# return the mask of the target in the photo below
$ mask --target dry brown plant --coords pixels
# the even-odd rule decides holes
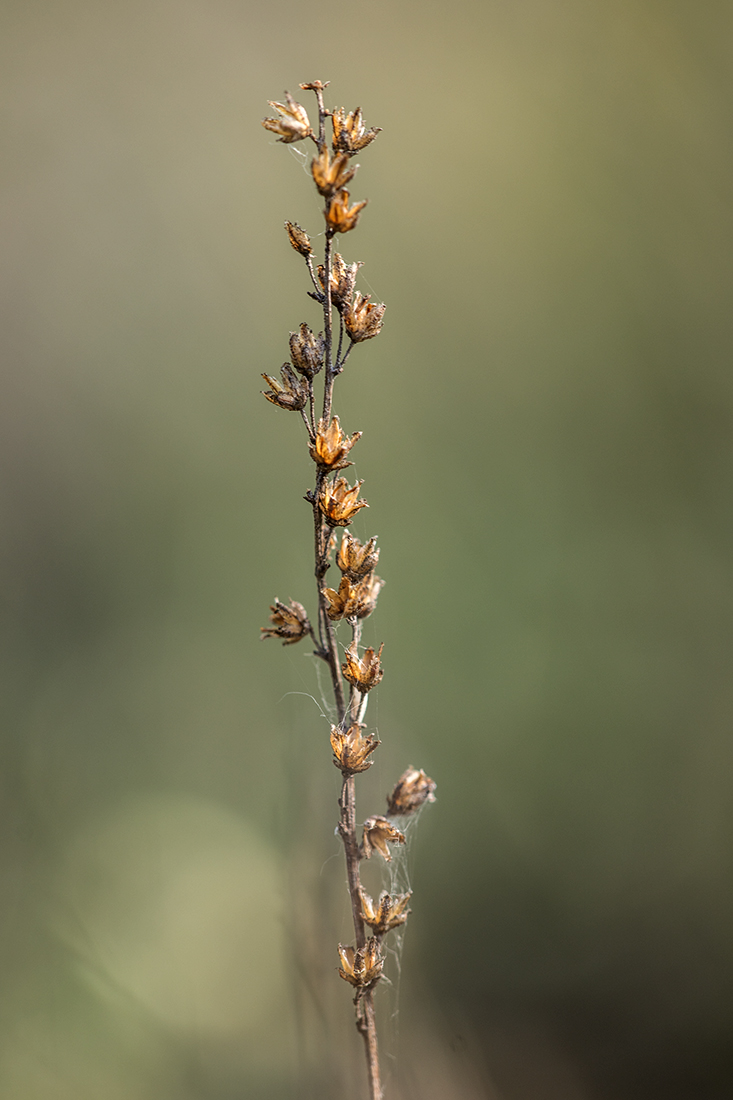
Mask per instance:
[[[403,845],[406,838],[396,824],[434,798],[435,783],[410,765],[386,800],[388,816],[372,815],[362,823],[360,842],[357,827],[355,776],[369,768],[380,740],[364,731],[368,694],[382,680],[381,650],[360,647],[363,620],[374,611],[383,581],[373,573],[379,557],[375,536],[362,545],[347,529],[368,501],[360,498],[361,481],[352,484],[340,472],[352,464],[348,456],[362,434],[346,435],[333,411],[334,385],[355,346],[380,334],[386,305],[374,303],[354,289],[360,262],[348,264],[333,248],[334,236],[354,230],[367,201],[352,202],[346,184],[352,184],[358,167],[350,159],[370,145],[381,130],[365,128],[360,107],[348,114],[343,107],[328,111],[324,104],[325,83],[317,81],[299,85],[316,96],[318,123],[313,128],[306,109],[286,91],[284,103],[269,101],[280,117],[263,119],[263,126],[286,144],[311,139],[317,148],[310,169],[317,190],[324,199],[324,261],[315,267],[312,241],[299,224],[284,223],[291,246],[305,260],[312,288],[307,294],[322,308],[322,331],[316,335],[304,321],[290,336],[290,361],[279,370],[282,381],[263,373],[269,388],[263,395],[277,407],[299,413],[307,432],[307,449],[315,465],[315,483],[305,496],[312,508],[318,609],[314,627],[301,603],[273,601],[270,627],[262,629],[262,637],[279,637],[286,646],[311,637],[315,656],[329,667],[337,720],[329,732],[333,761],[342,777],[338,831],[343,843],[356,946],[338,945],[339,975],[353,987],[356,1025],[364,1040],[371,1100],[383,1100],[373,992],[383,973],[382,940],[390,931],[407,923],[409,893],[393,896],[384,891],[376,904],[360,885],[360,862],[376,852],[386,861],[391,861],[390,845]],[[342,575],[338,587],[324,584],[336,546],[336,528],[343,528],[335,562]],[[341,657],[335,623],[346,620],[352,635]],[[320,414],[316,420],[316,376],[323,378]],[[327,119],[332,119],[332,152],[326,140]]]

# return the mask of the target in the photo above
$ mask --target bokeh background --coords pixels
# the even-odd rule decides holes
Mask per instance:
[[[353,354],[336,403],[346,429],[364,431],[355,466],[371,506],[353,527],[359,537],[379,533],[386,585],[365,640],[385,643],[385,676],[368,713],[384,744],[360,788],[361,816],[381,810],[384,793],[409,763],[437,779],[439,801],[423,814],[401,871],[415,890],[399,981],[380,992],[392,1100],[724,1100],[733,1090],[731,891],[731,463],[733,8],[722,0],[512,0],[373,0],[368,6],[243,0],[6,0],[2,12],[2,379],[1,424],[2,738],[0,1093],[9,1100],[325,1100],[366,1095],[347,988],[336,976],[335,942],[351,937],[335,818],[338,776],[331,766],[318,672],[304,650],[257,639],[274,595],[312,604],[310,513],[301,498],[312,477],[299,422],[263,401],[259,374],[284,362],[288,331],[319,316],[281,226],[286,216],[318,234],[321,208],[300,156],[260,128],[267,104],[306,79],[331,80],[327,103],[356,107],[385,132],[363,156],[353,195],[371,202],[342,252],[364,262],[359,287],[389,305],[382,335]]]

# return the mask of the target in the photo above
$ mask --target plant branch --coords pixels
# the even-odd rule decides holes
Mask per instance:
[[[304,256],[313,289],[307,293],[323,310],[323,333],[316,338],[303,322],[299,336],[291,334],[292,366],[307,379],[307,396],[289,366],[282,383],[264,396],[284,409],[299,409],[307,430],[316,472],[314,488],[305,494],[313,509],[314,569],[318,600],[317,620],[311,624],[301,604],[275,602],[270,619],[274,626],[263,631],[263,636],[280,635],[287,644],[309,634],[317,657],[328,663],[337,717],[330,736],[336,762],[342,771],[338,830],[343,842],[356,948],[339,946],[342,962],[341,974],[355,989],[356,1026],[364,1041],[371,1100],[383,1100],[373,993],[385,963],[378,946],[391,926],[384,913],[377,919],[360,887],[360,860],[371,852],[366,831],[358,842],[355,775],[371,765],[367,757],[379,743],[376,738],[362,735],[370,688],[381,680],[380,656],[371,647],[359,658],[363,617],[373,610],[382,581],[373,574],[378,555],[373,538],[365,545],[345,534],[337,561],[343,575],[340,585],[325,595],[334,531],[347,526],[365,502],[355,502],[361,482],[352,487],[338,473],[349,464],[345,458],[361,433],[346,438],[332,416],[335,379],[343,370],[355,343],[379,333],[385,306],[371,304],[359,294],[353,299],[357,263],[346,269],[339,257],[337,279],[338,340],[334,331],[332,274],[334,237],[353,230],[365,201],[350,207],[347,186],[356,169],[348,170],[348,159],[372,142],[379,129],[365,130],[360,108],[347,115],[344,107],[328,111],[323,100],[326,83],[315,81],[300,86],[315,93],[318,109],[318,126],[312,129],[305,109],[286,92],[286,104],[272,103],[281,117],[266,119],[262,124],[286,144],[310,138],[319,151],[311,166],[314,183],[326,201],[323,267],[316,271],[310,238],[296,225],[286,223],[293,248]],[[345,617],[352,632],[343,674],[334,620]],[[313,378],[323,371],[322,416],[317,418]],[[331,116],[333,129],[333,157],[328,152],[325,123]],[[385,855],[384,838],[377,849]],[[345,693],[345,679],[349,681],[348,700]],[[370,821],[387,823],[377,816]]]
[[[357,1027],[364,1039],[369,1078],[371,1100],[382,1100],[383,1095],[380,1077],[380,1072],[374,1004],[374,989],[369,989],[361,997],[357,1006]]]
[[[355,345],[355,343],[352,339],[344,355],[342,360],[337,362],[334,369],[334,373],[341,373],[351,351]],[[340,347],[339,352],[340,354]]]
[[[332,364],[332,293],[331,282],[333,230],[329,227],[326,231],[326,237],[324,261],[324,295],[323,310],[324,316],[325,368],[323,414],[323,419],[326,424],[330,423],[333,391],[335,376]]]
[[[361,857],[356,832],[356,808],[354,775],[347,775],[343,779],[341,796],[339,800],[340,814],[339,831],[344,847],[355,937],[357,949],[362,949],[367,945],[361,906],[360,861]],[[357,1027],[364,1041],[369,1078],[371,1100],[382,1100],[382,1095],[375,1014],[372,988],[357,993],[355,999],[357,1012],[356,1021]]]
[[[328,560],[331,529],[324,521],[319,507],[319,503],[326,474],[320,467],[317,472],[315,489],[312,498],[314,522],[315,573],[318,596],[318,621],[320,648],[329,666],[337,711],[337,722],[341,722],[345,709],[345,703],[335,633],[326,610],[327,602],[323,590],[324,578],[330,564]]]
[[[324,85],[319,82],[314,82],[312,89],[316,95],[319,115],[319,132],[317,142],[319,153],[323,151],[326,145],[325,134],[325,125],[326,119],[330,114],[325,107],[324,103],[323,92]]]
[[[343,342],[344,328],[343,317],[339,311],[339,337],[334,369],[336,372],[340,373],[340,360]]]
[[[314,271],[311,257],[310,255],[305,257],[306,264],[314,287],[315,293],[311,295],[321,305],[323,301],[323,293]]]

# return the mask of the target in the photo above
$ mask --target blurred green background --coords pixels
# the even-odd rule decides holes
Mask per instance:
[[[312,480],[299,422],[262,400],[260,372],[278,372],[290,330],[319,316],[281,226],[287,217],[318,234],[321,208],[300,156],[259,127],[268,104],[307,79],[331,80],[326,103],[356,107],[385,131],[364,155],[352,195],[371,200],[357,230],[341,241],[346,261],[365,260],[358,286],[389,304],[382,336],[354,352],[336,399],[345,429],[363,431],[355,468],[370,504],[352,530],[380,537],[385,588],[364,640],[384,644],[385,677],[368,710],[384,744],[360,786],[360,816],[381,811],[383,796],[408,763],[425,768],[439,786],[407,855],[414,902],[399,984],[380,992],[392,1100],[723,1100],[733,1089],[731,898],[731,461],[733,8],[720,0],[374,2],[360,7],[324,2],[6,0],[2,13],[2,403],[1,407],[2,744],[0,1094],[10,1100],[326,1100],[366,1095],[347,988],[336,976],[335,942],[350,939],[348,905],[335,826],[338,775],[331,765],[317,671],[304,651],[257,639],[274,595],[312,605],[310,513],[301,496]]]

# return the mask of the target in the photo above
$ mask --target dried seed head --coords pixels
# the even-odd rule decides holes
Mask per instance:
[[[337,308],[349,307],[354,292],[356,279],[359,268],[363,265],[361,261],[346,265],[339,253],[335,253],[332,271],[336,281],[336,287],[332,291],[332,299]]]
[[[274,626],[270,628],[261,628],[261,638],[278,637],[283,639],[283,645],[289,645],[294,644],[310,634],[311,628],[306,611],[302,605],[296,601],[291,600],[289,606],[276,599],[270,609],[272,613],[269,617]]]
[[[316,79],[316,81],[300,84],[300,88],[304,90],[323,90],[330,85],[330,81],[322,82]]]
[[[358,585],[356,591],[356,616],[360,619],[367,617],[375,610],[379,593],[385,582],[379,577],[372,573],[361,581]]]
[[[336,154],[332,162],[328,148],[324,147],[323,151],[315,156],[311,163],[311,170],[314,181],[320,194],[326,197],[331,196],[334,192],[345,188],[355,175],[358,166],[349,169],[349,158],[344,154]]]
[[[386,304],[370,303],[370,295],[364,296],[357,292],[353,302],[344,314],[344,321],[346,329],[352,341],[361,342],[377,336],[381,330]]]
[[[342,469],[353,464],[346,459],[352,447],[361,436],[361,432],[354,433],[350,438],[344,434],[340,426],[339,419],[336,415],[327,428],[324,419],[319,420],[316,435],[313,443],[309,445],[310,454],[318,466],[324,469],[334,471]]]
[[[349,191],[344,189],[333,194],[325,211],[326,223],[334,232],[345,233],[353,229],[357,224],[360,212],[367,204],[367,200],[356,203],[349,209]]]
[[[435,802],[436,783],[425,774],[424,770],[417,770],[411,765],[402,775],[387,799],[388,812],[390,816],[403,816],[413,813],[426,802]]]
[[[371,647],[367,648],[361,658],[359,658],[356,643],[352,642],[345,652],[346,659],[341,668],[346,679],[360,692],[366,693],[378,684],[384,675],[381,666],[381,655],[383,648],[383,642],[377,652]]]
[[[287,90],[285,94],[286,104],[268,100],[269,105],[278,111],[281,116],[280,118],[267,118],[262,121],[262,125],[268,130],[280,135],[278,140],[283,143],[292,143],[313,135],[306,110],[302,105],[296,102]]]
[[[366,759],[380,743],[379,739],[369,736],[363,736],[360,725],[352,725],[347,732],[343,732],[339,727],[332,726],[330,740],[334,755],[334,764],[346,775],[355,774],[367,770],[374,761]]]
[[[340,976],[358,989],[363,991],[375,984],[381,978],[384,961],[380,953],[378,941],[375,937],[370,937],[365,946],[356,950],[352,947],[345,947],[340,944],[338,948],[341,964],[339,971]]]
[[[317,337],[310,329],[306,323],[301,323],[298,333],[291,333],[289,339],[291,358],[294,367],[310,381],[320,371],[323,365],[325,350],[325,343],[320,332]]]
[[[338,591],[331,588],[324,588],[324,595],[329,602],[326,615],[334,622],[343,618],[365,618],[374,611],[379,593],[384,582],[378,577],[372,574],[367,577],[355,583],[348,576],[344,575],[341,580]]]
[[[361,479],[354,486],[350,486],[345,478],[339,477],[332,482],[325,482],[318,500],[318,506],[326,521],[331,527],[348,526],[361,508],[368,507],[368,503],[364,500],[357,500],[362,483]]]
[[[384,817],[377,815],[367,819],[364,823],[363,828],[362,848],[365,859],[370,859],[373,850],[378,851],[387,862],[391,862],[391,855],[388,844],[405,844],[405,836]]]
[[[286,221],[285,226],[291,246],[298,252],[305,257],[312,255],[312,248],[310,239],[297,223]]]
[[[405,924],[411,910],[407,906],[412,892],[393,896],[385,891],[382,892],[377,903],[360,887],[359,889],[361,901],[363,919],[373,930],[377,936],[385,934],[392,929]]]
[[[357,271],[364,264],[357,262],[347,266],[339,253],[334,253],[331,274],[331,298],[337,309],[341,312],[350,305],[355,286]],[[321,286],[325,289],[325,274],[323,265],[318,265],[317,271]]]
[[[262,391],[264,396],[271,402],[281,408],[296,411],[303,409],[308,401],[308,390],[306,385],[300,381],[294,373],[290,365],[286,363],[281,367],[282,386],[275,378],[265,373],[261,374],[270,387],[270,391]]]
[[[373,128],[367,131],[363,123],[361,107],[347,115],[344,107],[335,108],[332,114],[333,136],[333,148],[335,153],[344,153],[350,156],[358,152],[367,146],[375,139],[381,128]]]
[[[336,622],[344,617],[348,618],[356,616],[357,597],[358,585],[353,584],[348,577],[342,576],[338,591],[328,587],[324,589],[323,593],[329,604],[326,610],[329,619]]]
[[[376,535],[363,544],[351,534],[348,530],[344,530],[337,558],[337,564],[341,572],[353,580],[361,579],[373,571],[378,562],[380,550],[376,546]]]

